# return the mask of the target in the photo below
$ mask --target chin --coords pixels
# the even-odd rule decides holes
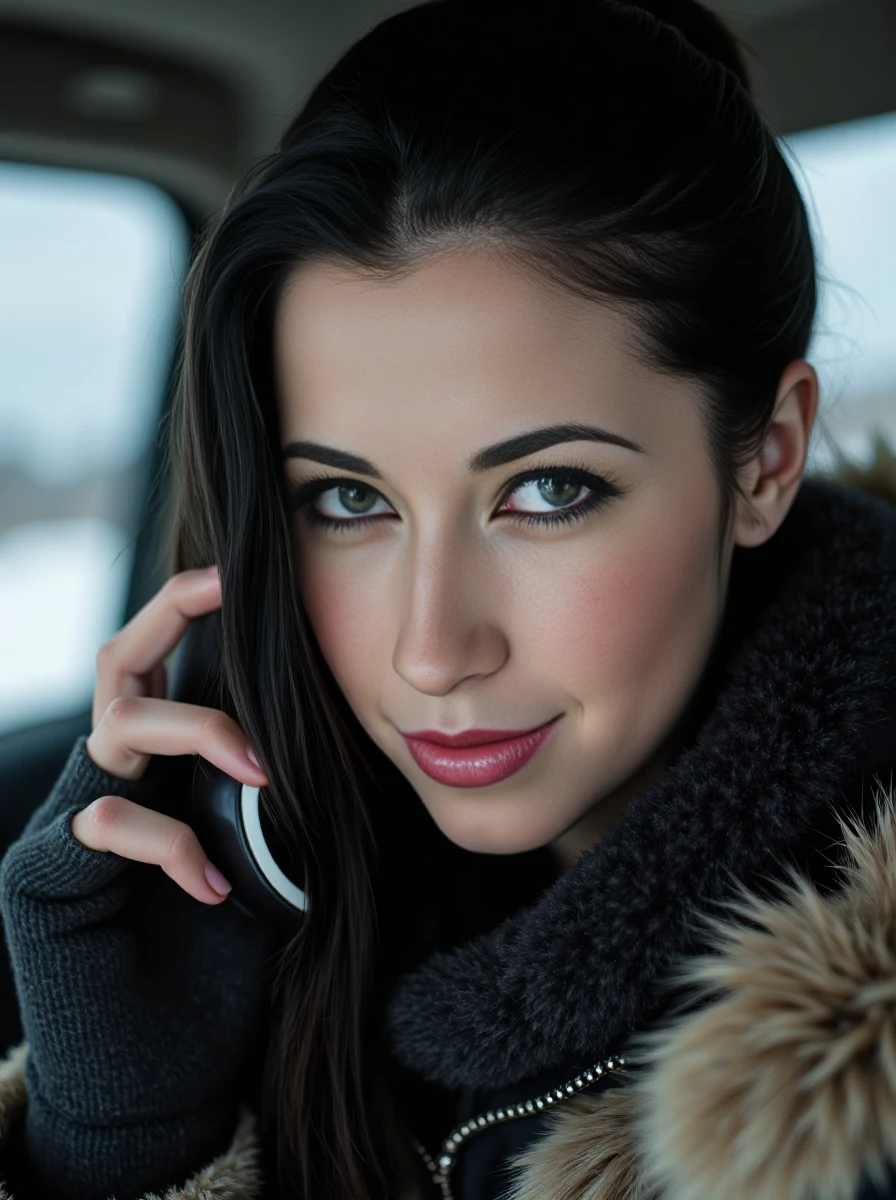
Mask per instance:
[[[523,853],[544,847],[563,831],[534,829],[523,820],[513,822],[498,818],[492,812],[487,820],[480,818],[475,821],[459,821],[455,812],[446,819],[442,818],[431,808],[430,813],[441,831],[447,838],[460,847],[473,853],[499,855],[510,855]]]

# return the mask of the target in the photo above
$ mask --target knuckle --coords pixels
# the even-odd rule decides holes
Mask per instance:
[[[232,732],[232,720],[220,710],[212,709],[203,717],[200,726],[200,735],[204,738],[218,739],[230,736]]]
[[[106,833],[119,827],[124,816],[125,806],[129,803],[121,797],[110,795],[97,798],[81,811],[93,829]]]
[[[119,696],[110,701],[103,717],[104,722],[108,725],[117,725],[132,719],[136,711],[138,698]]]
[[[117,652],[117,646],[115,638],[113,637],[101,645],[97,651],[96,656],[96,663],[98,667],[103,667],[113,662]]]
[[[168,862],[178,860],[182,861],[192,857],[198,844],[198,838],[190,826],[183,822],[175,820],[166,844],[163,860]]]
[[[162,586],[161,591],[169,595],[176,594],[188,588],[191,575],[195,573],[188,570],[185,570],[175,573],[168,577]]]

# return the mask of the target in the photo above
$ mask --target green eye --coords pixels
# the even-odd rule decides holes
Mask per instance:
[[[573,502],[579,495],[585,486],[577,480],[572,480],[563,475],[554,476],[548,475],[542,475],[539,479],[530,481],[516,488],[511,494],[515,495],[529,489],[534,500],[543,499],[549,504],[562,507]]]
[[[331,490],[338,493],[339,502],[345,505],[350,512],[357,514],[367,514],[374,500],[375,494],[372,489],[361,486],[349,486],[341,485]],[[319,493],[324,496],[327,493]],[[365,492],[367,497],[365,503]]]
[[[342,480],[324,476],[310,481],[297,490],[292,501],[292,507],[304,511],[303,515],[310,524],[330,528],[354,527],[370,514],[377,500],[385,501],[374,488],[355,480]],[[324,497],[330,512],[343,511],[350,515],[346,517],[332,516],[320,511],[318,504]],[[387,515],[377,511],[373,516]]]

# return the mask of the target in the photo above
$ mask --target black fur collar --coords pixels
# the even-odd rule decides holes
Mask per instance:
[[[832,481],[805,478],[787,518],[775,536],[758,549],[735,549],[720,683],[694,737],[662,775],[640,793],[600,843],[526,906],[487,932],[447,952],[439,951],[399,978],[385,1010],[388,1036],[395,1059],[417,1075],[448,1087],[494,1087],[517,1082],[568,1058],[596,1061],[624,1046],[630,1032],[657,1017],[668,1002],[659,985],[672,960],[696,948],[689,913],[730,892],[731,875],[747,880],[779,863],[806,831],[823,825],[848,783],[871,761],[894,700],[886,685],[896,672],[896,514],[887,504]]]

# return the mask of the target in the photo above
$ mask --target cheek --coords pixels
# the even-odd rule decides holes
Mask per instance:
[[[373,589],[374,575],[354,577],[336,565],[317,558],[312,572],[299,558],[298,563],[299,593],[313,633],[319,645],[323,656],[342,692],[357,711],[356,701],[369,692],[383,676],[382,663],[377,660],[374,647],[384,644],[377,630],[378,614],[382,615],[382,605],[377,603]]]
[[[643,506],[632,522],[621,522],[612,537],[592,545],[592,556],[571,579],[566,603],[557,606],[550,653],[568,666],[570,694],[599,705],[605,719],[629,731],[655,724],[684,701],[684,692],[695,683],[712,642],[719,600],[715,569],[715,527],[708,502],[679,506],[658,497],[656,503]]]

